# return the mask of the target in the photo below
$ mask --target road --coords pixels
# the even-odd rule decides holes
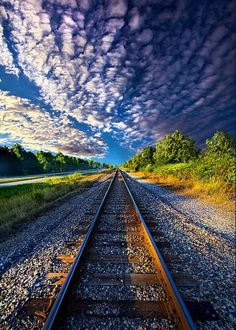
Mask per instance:
[[[17,176],[16,181],[7,182],[4,182],[0,183],[0,188],[3,187],[7,187],[19,185],[28,184],[32,183],[43,182],[47,179],[57,176],[63,177],[64,176],[75,173],[80,173],[84,175],[87,174],[93,173],[97,173],[101,171],[101,169],[94,169],[90,170],[82,170],[74,172],[67,172],[44,174],[44,177],[41,176],[43,175],[37,175],[40,177],[36,179],[34,175],[33,177],[35,178],[30,179],[28,178],[31,176],[26,176],[25,175],[25,180],[22,180],[24,177],[18,177]],[[14,178],[3,178],[6,179],[12,180]]]

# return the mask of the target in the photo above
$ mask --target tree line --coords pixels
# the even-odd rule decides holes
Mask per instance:
[[[35,154],[29,151],[27,151],[19,144],[15,144],[10,148],[4,146],[0,146],[0,176],[17,175],[23,175],[43,173],[59,172],[81,170],[93,169],[100,168],[106,168],[110,166],[106,164],[92,160],[87,160],[74,157],[67,156],[60,152],[55,155],[49,152],[39,151]]]
[[[235,182],[235,156],[236,138],[222,131],[218,131],[210,138],[205,141],[205,148],[204,152],[195,146],[195,141],[178,130],[175,130],[172,134],[168,134],[161,140],[156,142],[155,146],[149,146],[145,148],[123,164],[126,169],[135,171],[142,170],[152,171],[169,164],[191,163],[192,167],[188,166],[188,170],[194,171],[197,176],[203,178],[218,177],[231,182]]]

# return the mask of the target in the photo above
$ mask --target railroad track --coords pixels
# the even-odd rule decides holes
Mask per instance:
[[[136,329],[140,327],[144,329],[156,328],[165,329],[195,329],[194,323],[181,297],[157,247],[146,225],[121,172],[117,171],[114,176],[92,222],[84,240],[56,299],[47,318],[44,329]]]

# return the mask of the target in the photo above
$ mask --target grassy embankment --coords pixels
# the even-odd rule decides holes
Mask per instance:
[[[66,196],[75,191],[78,192],[92,185],[102,174],[100,173],[86,175],[74,174],[63,177],[56,177],[48,179],[44,182],[27,184],[9,187],[4,187],[0,188],[0,236],[16,228],[20,222],[31,219],[38,215],[40,212],[53,205],[54,202],[61,198]]]
[[[191,196],[230,211],[235,211],[235,165],[232,158],[225,158],[223,159],[218,159],[206,161],[206,159],[194,161],[188,163],[170,164],[155,166],[147,166],[147,168],[135,172],[133,171],[129,171],[138,176],[147,179],[151,182],[163,184],[181,194]]]

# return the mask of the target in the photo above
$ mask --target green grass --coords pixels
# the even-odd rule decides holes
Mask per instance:
[[[27,184],[9,187],[4,187],[0,188],[0,235],[10,231],[16,227],[21,222],[34,217],[53,203],[57,199],[64,196],[73,191],[82,191],[83,189],[88,187],[102,175],[100,174],[95,174],[83,175],[76,173],[71,175],[63,177],[55,177],[45,180],[44,182]]]

